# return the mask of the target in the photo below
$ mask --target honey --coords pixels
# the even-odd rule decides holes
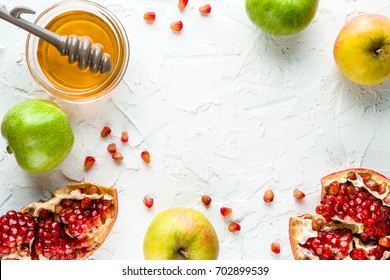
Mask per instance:
[[[102,74],[101,72],[92,73],[89,68],[80,71],[77,61],[71,65],[68,61],[68,56],[62,56],[56,48],[45,41],[34,36],[29,36],[27,42],[26,53],[29,70],[36,81],[50,94],[61,99],[74,102],[80,102],[94,100],[107,94],[118,85],[126,70],[129,56],[129,48],[126,33],[116,17],[103,7],[93,2],[81,0],[76,2],[75,0],[61,2],[49,8],[38,17],[36,24],[40,25],[45,28],[57,34],[68,36],[74,35],[80,38],[87,37],[94,44],[98,44],[103,48],[101,52],[109,54],[113,67],[110,72]]]
[[[87,69],[82,71],[78,68],[77,63],[69,64],[67,56],[62,56],[55,47],[42,40],[38,44],[38,60],[43,72],[50,81],[58,87],[67,89],[75,93],[88,91],[92,92],[101,88],[108,80],[110,75],[100,74],[99,73],[93,74]],[[122,58],[118,57],[119,51],[116,41],[115,35],[106,22],[99,17],[91,13],[83,11],[72,11],[60,15],[54,18],[45,28],[61,35],[74,35],[81,37],[87,35],[93,43],[100,43],[103,47],[103,51],[109,54],[114,66]]]

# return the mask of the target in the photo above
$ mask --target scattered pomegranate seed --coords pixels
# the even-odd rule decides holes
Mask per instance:
[[[263,197],[264,202],[269,203],[273,201],[274,199],[274,192],[271,190],[266,190]]]
[[[271,245],[271,251],[276,254],[279,254],[280,252],[280,244],[276,242],[272,242]]]
[[[105,126],[102,130],[100,134],[102,138],[103,137],[107,137],[111,132],[111,129],[109,127]]]
[[[143,17],[144,17],[144,20],[148,22],[154,22],[156,17],[156,14],[153,12],[146,12]]]
[[[116,144],[114,143],[112,143],[108,145],[107,148],[108,151],[113,154],[117,151]]]
[[[145,196],[143,200],[144,205],[148,208],[151,208],[153,205],[154,199],[148,196]]]
[[[121,142],[126,143],[127,143],[129,139],[128,132],[124,131],[121,133]]]
[[[230,232],[234,232],[239,231],[241,230],[241,226],[236,222],[232,222],[228,225],[228,229]]]
[[[207,5],[204,5],[200,7],[199,8],[199,12],[204,15],[206,15],[210,14],[211,10],[211,6],[209,4],[205,4]]]
[[[225,217],[231,214],[232,213],[232,209],[227,207],[223,207],[219,209],[221,210],[220,211],[221,215]]]
[[[182,30],[183,26],[183,25],[182,21],[174,21],[176,22],[172,22],[170,25],[171,30],[175,32],[180,32]]]
[[[182,11],[184,10],[188,3],[188,0],[179,0],[178,4],[178,8]]]
[[[113,159],[118,162],[123,160],[124,158],[122,154],[118,152],[115,152],[112,156]]]
[[[294,188],[293,194],[294,198],[298,200],[302,200],[305,196],[305,194],[303,192],[296,188],[295,190]]]
[[[91,168],[94,164],[96,160],[95,159],[95,158],[91,156],[87,156],[85,159],[84,164],[84,168],[87,170]]]
[[[141,157],[144,162],[148,164],[149,164],[151,160],[150,159],[150,155],[148,151],[144,151],[141,153]]]
[[[202,199],[202,203],[207,207],[210,205],[212,200],[210,196],[206,195],[203,195],[201,201]]]

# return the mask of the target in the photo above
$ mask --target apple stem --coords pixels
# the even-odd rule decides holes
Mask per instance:
[[[384,49],[380,48],[381,49],[376,49],[375,52],[378,56],[379,55],[384,52]]]
[[[184,258],[189,258],[190,257],[190,253],[184,250],[185,249],[180,249],[179,252],[183,257],[184,255]]]

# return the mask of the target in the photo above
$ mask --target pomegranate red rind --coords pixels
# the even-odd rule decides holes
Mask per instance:
[[[53,192],[53,197],[46,201],[41,200],[24,207],[20,212],[10,211],[0,218],[2,225],[0,231],[2,236],[9,236],[6,242],[0,241],[0,259],[7,259],[86,259],[101,246],[114,224],[117,216],[118,206],[117,193],[115,189],[89,183],[69,185]],[[33,234],[28,231],[29,238],[25,238],[26,226],[25,220],[30,221],[30,225],[34,227]],[[12,221],[8,225],[14,224],[19,228],[3,227],[3,221]]]

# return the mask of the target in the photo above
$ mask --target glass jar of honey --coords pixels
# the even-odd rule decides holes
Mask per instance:
[[[99,99],[112,91],[121,81],[127,68],[129,57],[129,44],[126,32],[117,18],[106,8],[96,3],[84,0],[67,0],[50,7],[38,16],[35,23],[55,33],[68,36],[73,35],[80,37],[87,36],[93,43],[97,43],[103,46],[103,52],[109,54],[113,67],[109,73],[92,73],[88,68],[84,70],[79,69],[77,63],[69,64],[67,56],[62,56],[55,47],[33,35],[29,34],[26,46],[26,59],[29,70],[36,82],[46,91],[53,96],[70,102],[85,102]]]

